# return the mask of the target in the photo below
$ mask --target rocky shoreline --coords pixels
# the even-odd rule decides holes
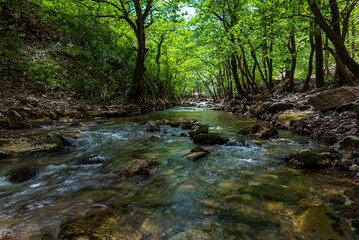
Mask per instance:
[[[242,117],[255,118],[269,123],[274,127],[291,131],[297,134],[308,136],[313,139],[328,145],[331,156],[332,164],[345,170],[349,170],[359,173],[359,131],[358,127],[359,119],[359,87],[342,87],[333,90],[315,91],[309,93],[269,94],[250,95],[243,99],[236,98],[225,103],[223,103],[223,107],[231,114],[235,114]]]
[[[53,124],[57,122],[74,122],[78,120],[83,120],[107,118],[133,116],[168,109],[180,105],[179,100],[175,99],[171,100],[162,100],[164,99],[142,101],[140,104],[131,104],[120,100],[109,103],[92,104],[80,101],[75,103],[69,101],[59,100],[54,100],[38,98],[32,96],[8,100],[4,105],[0,105],[0,131],[30,128]]]

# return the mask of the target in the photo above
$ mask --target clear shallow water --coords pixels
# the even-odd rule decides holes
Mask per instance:
[[[306,148],[319,149],[323,147],[307,139],[285,132],[280,132],[280,137],[288,140],[276,143],[269,143],[259,146],[248,139],[237,134],[238,130],[252,123],[251,119],[243,119],[221,112],[190,108],[176,108],[169,110],[135,117],[87,122],[81,128],[72,128],[64,125],[50,126],[25,132],[1,133],[9,135],[28,134],[40,135],[54,130],[72,138],[73,145],[60,152],[47,154],[36,154],[24,157],[5,159],[0,162],[0,238],[11,232],[14,239],[52,239],[57,238],[60,226],[64,222],[108,209],[116,213],[127,224],[136,229],[140,229],[144,221],[151,219],[161,231],[157,238],[167,239],[178,233],[192,231],[196,229],[206,233],[212,239],[252,239],[308,239],[305,234],[297,232],[292,223],[293,217],[300,208],[299,199],[314,204],[327,203],[330,197],[353,185],[351,177],[332,169],[321,171],[300,171],[287,168],[281,158],[296,149]],[[156,141],[148,139],[154,134],[145,131],[148,120],[166,119],[175,121],[185,117],[196,119],[202,123],[209,124],[211,132],[218,132],[227,136],[234,140],[245,140],[247,146],[217,146],[205,147],[211,154],[195,163],[181,158],[196,146],[187,138],[179,137],[180,133],[188,131],[161,125],[161,140]],[[119,182],[117,178],[118,173],[134,159],[149,159],[163,163],[154,169],[154,175],[141,183]],[[40,174],[31,180],[18,184],[12,184],[7,181],[7,173],[14,168],[22,166],[36,166],[41,168]],[[101,156],[107,160],[107,164],[87,165],[75,165],[79,160],[93,156]],[[287,197],[293,195],[299,198]]]

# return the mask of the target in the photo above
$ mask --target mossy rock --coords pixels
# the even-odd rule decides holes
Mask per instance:
[[[276,137],[278,134],[278,130],[270,125],[269,123],[265,122],[258,122],[258,123],[251,125],[240,130],[239,133],[240,134],[246,135],[253,138],[262,139],[268,139],[272,137]]]
[[[143,237],[141,233],[135,229],[129,226],[120,223],[119,218],[115,214],[109,213],[98,213],[100,214],[93,215],[75,220],[64,224],[61,226],[61,230],[59,238],[64,239],[68,239],[109,240],[115,240],[119,239],[126,240],[139,240]]]
[[[256,185],[249,187],[243,189],[244,192],[267,200],[270,200],[282,202],[297,202],[302,199],[305,195],[302,193],[288,187],[285,187],[277,185],[263,184],[259,184],[261,185]]]
[[[327,156],[322,154],[311,152],[304,152],[294,157],[288,161],[288,165],[295,168],[304,169],[322,169],[327,168],[331,166],[331,163]]]
[[[290,124],[294,122],[300,121],[300,120],[308,118],[308,114],[304,112],[298,112],[296,113],[283,113],[279,115],[279,118],[282,123],[286,124]]]
[[[344,240],[342,239],[351,240],[355,240],[354,235],[350,227],[345,220],[345,219],[337,217],[328,207],[324,206],[320,206],[318,207],[312,207],[306,210],[303,214],[299,216],[294,219],[293,223],[295,230],[303,232],[303,239],[316,240],[329,240],[327,239],[336,240]]]
[[[216,133],[208,133],[206,134],[201,134],[194,136],[193,140],[196,144],[215,145],[217,144],[222,145],[228,142],[229,140],[230,139],[226,137]]]

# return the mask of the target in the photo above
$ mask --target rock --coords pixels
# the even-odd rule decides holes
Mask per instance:
[[[210,153],[206,152],[195,152],[184,156],[184,158],[189,160],[192,161],[196,161],[208,155]]]
[[[317,207],[311,207],[302,214],[296,218],[293,223],[295,230],[310,234],[310,239],[324,239],[343,240],[343,239],[350,240],[355,240],[353,233],[350,228],[345,219],[337,217],[335,213],[326,206],[319,206]],[[304,239],[307,237],[303,235]]]
[[[119,176],[118,176],[120,180],[126,180],[134,178],[146,179],[147,178],[151,175],[151,169],[159,165],[160,165],[160,163],[155,161],[147,160],[133,160],[121,173],[120,171]]]
[[[93,157],[89,157],[81,160],[76,164],[81,165],[86,165],[99,164],[103,164],[107,163],[107,159],[101,156],[91,156]]]
[[[161,140],[162,138],[162,137],[158,135],[154,135],[149,138],[152,140]]]
[[[61,230],[60,234],[59,239],[94,240],[103,240],[107,239],[111,240],[115,240],[119,239],[124,240],[139,240],[143,237],[140,232],[124,223],[121,224],[119,218],[115,215],[111,213],[98,213],[100,214],[91,215],[86,217],[80,218],[70,222],[65,223],[61,226]]]
[[[39,172],[39,169],[32,167],[22,167],[24,168],[20,168],[13,170],[9,173],[8,180],[9,182],[14,183],[20,183],[28,180],[32,178],[36,177]]]
[[[178,121],[176,122],[171,122],[170,126],[171,124],[171,127],[175,127],[176,128],[180,127],[182,123]]]
[[[48,135],[48,137],[56,139],[57,138],[59,138],[61,141],[64,147],[65,146],[70,146],[71,144],[67,139],[66,141],[65,137],[63,137],[60,133],[56,132],[50,132]]]
[[[81,128],[85,127],[85,125],[81,123],[73,123],[71,124],[67,127],[77,128]]]
[[[209,151],[201,147],[197,146],[191,150],[191,153],[199,152],[203,152],[210,153]]]
[[[198,229],[193,229],[188,231],[189,240],[209,240],[213,239],[211,235],[208,233]]]
[[[202,144],[211,145],[215,145],[217,144],[222,145],[228,142],[229,140],[228,138],[219,134],[215,133],[208,133],[206,134],[201,134],[194,136],[193,140],[195,144]]]
[[[253,138],[266,139],[277,136],[278,134],[278,130],[270,125],[269,123],[264,122],[260,122],[255,124],[254,124],[244,128],[243,129],[239,131],[239,134],[247,135]]]
[[[267,106],[267,112],[270,113],[277,113],[281,111],[284,111],[289,110],[294,108],[294,105],[291,103],[280,102],[276,102]]]
[[[287,127],[291,126],[293,123],[299,121],[303,119],[308,118],[308,113],[304,112],[299,112],[295,113],[283,113],[279,115],[279,119],[281,123],[282,123]]]
[[[291,159],[287,158],[287,160],[289,159],[288,163],[291,167],[303,169],[320,169],[327,168],[331,166],[331,163],[327,156],[309,151],[306,149],[307,150],[302,150],[302,152],[295,152],[290,155]]]
[[[312,106],[321,111],[325,111],[327,110],[334,109],[347,103],[357,100],[357,99],[359,95],[359,87],[342,87],[337,89],[325,91],[315,94],[309,97],[309,102]]]
[[[192,139],[195,135],[203,134],[205,134],[209,133],[209,130],[207,125],[203,124],[198,124],[195,128],[195,129],[190,131],[189,134]]]
[[[341,106],[337,107],[335,111],[338,113],[341,113],[347,111],[353,111],[357,109],[358,109],[358,104],[355,102],[351,102],[349,103],[344,104]]]
[[[143,233],[144,235],[149,236],[150,239],[162,239],[161,236],[164,231],[163,227],[157,222],[154,220],[150,219],[147,219],[140,225],[139,230],[139,231]]]
[[[0,123],[0,127],[6,129],[22,129],[31,128],[32,126],[29,122],[18,113],[17,112],[13,110],[9,110],[9,111],[5,113],[6,117],[6,119],[5,118],[4,117]],[[8,121],[5,121],[7,118]]]
[[[10,157],[12,155],[1,153],[0,154],[0,160]]]
[[[180,137],[191,137],[186,133],[182,133],[181,132]]]
[[[187,235],[185,232],[180,232],[168,238],[168,240],[188,240]]]
[[[153,121],[149,121],[148,124],[148,126],[146,130],[147,131],[151,132],[160,131],[160,128],[157,123]]]
[[[359,138],[355,136],[347,136],[341,141],[333,146],[332,145],[332,149],[334,149],[338,151],[343,150],[348,151],[352,151],[359,148]]]
[[[243,184],[236,182],[221,182],[223,183],[219,183],[218,186],[219,187],[226,190],[233,191],[237,191],[244,186],[243,185]]]
[[[350,166],[349,169],[351,171],[359,172],[359,166],[356,164],[354,164]]]
[[[30,138],[24,137],[16,139],[14,138],[0,138],[0,153],[7,155],[13,155],[29,153],[40,152],[47,152],[58,151],[62,149],[68,143],[66,139],[62,138],[58,133],[50,133],[47,137],[39,138],[38,139],[34,138]]]
[[[192,128],[192,124],[190,123],[183,123],[179,126],[184,130],[191,130]]]
[[[263,184],[259,184],[242,189],[244,192],[267,200],[270,200],[282,202],[290,202],[294,203],[297,202],[302,199],[305,195],[305,194],[299,192],[291,188],[277,185]]]
[[[226,110],[224,109],[226,108],[222,105],[218,105],[220,104],[212,106],[211,110],[218,111]]]

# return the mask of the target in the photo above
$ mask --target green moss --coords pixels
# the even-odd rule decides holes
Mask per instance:
[[[284,123],[289,123],[293,121],[301,121],[299,120],[307,118],[309,117],[307,113],[303,112],[299,112],[297,113],[286,113],[280,114],[280,121]]]

